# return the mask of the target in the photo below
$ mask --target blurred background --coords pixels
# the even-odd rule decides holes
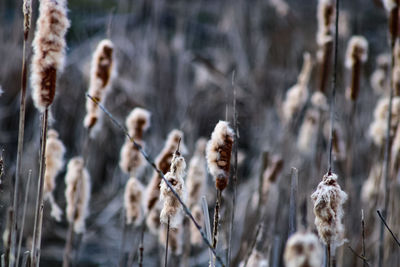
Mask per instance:
[[[83,123],[91,57],[99,41],[107,37],[114,42],[117,74],[104,105],[122,124],[133,107],[144,107],[152,113],[150,130],[145,133],[146,150],[153,159],[159,153],[169,132],[174,128],[182,130],[188,150],[187,162],[193,153],[196,140],[200,137],[209,138],[218,119],[233,122],[233,88],[236,88],[239,134],[238,196],[232,241],[233,266],[238,265],[254,237],[255,218],[245,212],[259,188],[259,177],[262,172],[262,155],[264,151],[283,160],[283,167],[276,186],[277,199],[267,205],[265,240],[260,248],[269,260],[271,266],[283,266],[281,254],[287,238],[290,180],[291,166],[299,170],[299,184],[298,207],[307,207],[305,222],[315,231],[310,195],[327,170],[327,140],[323,138],[317,146],[319,164],[315,164],[315,155],[304,155],[296,148],[297,136],[301,121],[288,128],[282,122],[282,105],[287,89],[296,83],[303,61],[303,53],[307,51],[316,59],[317,1],[273,0],[199,0],[195,1],[179,0],[69,0],[68,5],[71,27],[67,34],[68,47],[64,72],[59,75],[55,101],[51,107],[51,127],[57,130],[66,148],[65,162],[81,153],[86,134]],[[341,1],[337,104],[334,120],[344,129],[349,129],[348,118],[350,104],[345,98],[345,89],[350,77],[344,66],[344,55],[349,38],[356,34],[363,35],[369,42],[368,60],[362,69],[361,84],[352,132],[354,136],[352,181],[355,190],[350,197],[352,204],[346,231],[350,246],[359,252],[360,234],[360,192],[362,184],[367,178],[373,162],[380,160],[379,148],[374,147],[367,133],[378,96],[371,88],[369,78],[376,66],[375,58],[378,54],[389,51],[387,32],[387,15],[379,0]],[[101,128],[90,142],[88,167],[92,181],[92,194],[86,232],[81,239],[79,252],[74,256],[76,266],[116,266],[119,258],[123,220],[123,190],[128,177],[118,167],[120,149],[124,141],[124,134],[105,116],[100,122]],[[15,172],[20,94],[23,30],[22,1],[0,0],[0,85],[4,92],[0,97],[0,148],[3,152],[5,174],[0,184],[0,230],[4,230],[6,222],[6,211],[10,203],[10,182]],[[28,88],[24,152],[22,164],[23,187],[30,168],[32,176],[23,247],[29,250],[34,218],[34,204],[38,173],[40,117],[34,106]],[[61,266],[67,223],[64,217],[59,224],[50,217],[49,207],[46,202],[42,242],[41,266]],[[157,243],[158,238],[146,232],[144,266],[159,266],[164,252]],[[221,229],[228,229],[231,208],[232,183],[224,194]],[[190,266],[208,266],[208,253],[204,245],[191,251]],[[56,202],[64,209],[65,169],[58,175],[55,194]],[[346,246],[342,250],[342,266],[355,266],[362,263]],[[38,1],[34,0],[28,57],[32,54],[31,43],[38,14]],[[131,229],[126,247],[127,252],[137,247],[138,231]],[[212,215],[215,196],[212,180],[209,176],[207,195]],[[317,90],[317,70],[314,66],[309,85],[310,92]],[[149,165],[139,178],[146,184],[151,178],[152,171]],[[343,188],[345,178],[338,167],[339,183]],[[223,256],[227,245],[222,241],[218,250]],[[326,95],[330,97],[330,81]]]

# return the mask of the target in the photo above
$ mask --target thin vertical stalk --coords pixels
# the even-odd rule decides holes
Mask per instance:
[[[366,267],[367,265],[366,259],[365,244],[365,227],[364,216],[364,212],[362,208],[361,212],[361,216],[362,238],[362,244],[361,242],[362,248],[362,252],[361,256],[363,257],[363,267]]]
[[[213,231],[212,242],[212,246],[215,250],[217,246],[218,236],[218,230],[219,218],[219,214],[221,198],[222,193],[221,190],[217,190],[217,195],[215,207],[214,214]]]
[[[142,226],[140,239],[139,252],[139,257],[138,261],[139,267],[143,267],[143,258],[144,244],[143,246],[144,240],[144,234],[146,226],[145,221],[143,221],[143,225]]]
[[[327,267],[331,267],[331,248],[330,244],[327,244],[326,248],[327,252],[326,265]]]
[[[120,249],[119,266],[121,267],[125,266],[124,261],[125,256],[124,258],[125,253],[124,250],[125,250],[126,236],[128,232],[128,229],[127,224],[125,220],[125,216],[123,216],[123,227],[121,241]]]
[[[63,256],[63,267],[69,267],[70,263],[72,247],[73,240],[74,234],[74,230],[73,232],[74,226],[74,222],[70,222],[69,225],[67,233],[67,238]]]
[[[31,260],[30,253],[29,251],[25,251],[23,256],[22,267],[31,267]]]
[[[298,180],[298,172],[296,168],[292,167],[291,182],[290,196],[289,215],[289,236],[296,232],[297,228],[297,200]]]
[[[209,214],[207,201],[205,196],[202,196],[201,200],[204,217],[204,223],[208,240],[209,240],[210,243],[212,239],[211,231],[210,218]],[[210,267],[214,267],[213,260],[213,254],[211,250],[209,248],[209,256],[210,260],[209,263]]]
[[[167,267],[168,259],[168,247],[169,239],[170,223],[170,218],[168,215],[167,225],[167,229],[166,244],[165,255],[164,266]]]
[[[3,238],[6,238],[5,246],[4,259],[4,265],[5,267],[10,265],[12,256],[11,255],[11,248],[12,228],[14,215],[14,211],[12,207],[9,207],[8,210],[7,214],[7,219],[6,230],[3,236]]]
[[[46,168],[45,164],[46,146],[47,137],[48,115],[48,107],[42,114],[42,128],[40,156],[39,173],[38,188],[37,193],[35,214],[35,218],[33,235],[31,257],[31,266],[35,267],[39,265],[40,253],[40,247],[41,241],[40,243],[41,236],[43,213],[43,202],[44,180],[45,168]]]
[[[233,190],[232,205],[232,209],[230,225],[229,234],[228,249],[227,266],[230,266],[231,252],[231,245],[233,229],[234,224],[236,204],[237,186],[238,158],[238,124],[237,119],[238,121],[238,116],[236,102],[236,88],[234,82],[234,73],[233,72],[232,83],[233,88],[234,92],[233,107],[234,119],[233,117],[234,125],[234,132],[235,132],[234,136],[233,153],[234,157],[233,168]]]
[[[17,249],[16,266],[18,267],[19,265],[20,255],[22,243],[23,234],[24,230],[26,215],[26,210],[28,201],[30,184],[31,178],[32,170],[29,170],[28,178],[27,181],[25,189],[25,193],[23,211],[22,218],[21,229],[19,237],[18,245]]]
[[[15,255],[16,245],[16,241],[18,237],[18,206],[19,188],[21,172],[21,165],[23,149],[24,135],[25,120],[26,108],[26,100],[27,78],[27,44],[29,33],[29,27],[26,27],[27,23],[30,24],[30,21],[25,21],[31,18],[29,14],[29,18],[24,14],[24,28],[23,51],[22,61],[21,84],[20,109],[19,116],[19,125],[18,138],[17,151],[16,168],[14,185],[13,206],[14,210],[14,214],[12,230],[12,251]],[[12,260],[14,262],[14,256]]]

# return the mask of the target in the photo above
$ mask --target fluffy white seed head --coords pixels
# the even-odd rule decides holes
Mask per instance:
[[[126,213],[126,224],[130,224],[134,223],[135,225],[139,224],[142,218],[142,210],[141,206],[142,202],[142,196],[144,191],[144,187],[140,181],[136,177],[131,177],[127,182],[125,187],[124,198],[124,205]]]
[[[333,38],[335,8],[332,0],[318,0],[317,15],[318,26],[317,35],[317,43],[319,46],[323,46],[327,43],[332,42]]]
[[[182,207],[179,201],[165,182],[166,181],[162,180],[160,186],[160,199],[163,203],[163,207],[161,211],[160,218],[161,223],[167,224],[168,220],[170,221],[170,228],[177,228],[179,224],[182,220]],[[168,180],[172,187],[181,199],[185,199],[186,197],[185,186],[183,177],[185,172],[186,165],[185,160],[179,153],[175,153],[171,164],[170,171],[164,177]]]
[[[266,254],[259,251],[255,248],[254,248],[251,253],[248,259],[247,264],[246,266],[259,267],[269,267],[269,263],[268,258]],[[245,262],[243,260],[241,263],[240,261],[239,267],[243,267],[245,266]]]
[[[311,102],[314,107],[319,109],[323,111],[327,111],[329,108],[328,102],[326,97],[325,94],[319,91],[317,91],[313,93],[311,97]]]
[[[347,47],[346,54],[345,66],[350,69],[353,68],[354,64],[358,61],[363,63],[367,61],[368,55],[368,41],[362,36],[352,36],[349,42]]]
[[[398,5],[396,0],[382,0],[384,6],[387,12],[389,12],[393,10],[393,9],[397,7],[397,5]]]
[[[74,157],[68,162],[66,177],[65,175],[66,189],[65,194],[67,203],[66,212],[67,217],[68,221],[74,225],[74,230],[76,233],[80,233],[84,232],[85,228],[85,220],[89,213],[88,209],[90,197],[90,177],[88,172],[84,165],[84,161],[82,157]]]
[[[200,198],[204,194],[206,183],[207,174],[205,158],[205,149],[207,142],[205,139],[202,138],[197,141],[196,146],[196,150],[192,158],[189,163],[187,178],[188,202],[188,206],[190,207],[195,204],[199,202]]]
[[[320,237],[324,244],[330,244],[333,249],[343,244],[345,240],[344,237],[344,226],[342,220],[344,215],[343,206],[348,197],[346,193],[342,191],[340,186],[337,182],[338,176],[333,173],[324,175],[323,179],[319,184],[316,191],[310,196],[314,204],[315,223]]]
[[[384,93],[387,89],[388,85],[388,80],[387,78],[390,65],[391,62],[390,55],[386,54],[382,54],[377,57],[376,62],[377,66],[375,70],[372,74],[370,80],[371,86],[376,94],[380,94]]]
[[[129,135],[134,139],[136,143],[143,147],[144,143],[142,140],[144,131],[148,129],[150,125],[150,112],[144,109],[140,108],[135,108],[129,115],[126,120],[126,125],[129,131]],[[119,166],[123,171],[132,175],[135,175],[135,173],[140,167],[144,165],[145,160],[142,154],[132,142],[127,138],[122,148],[121,149]]]
[[[234,138],[234,131],[230,127],[228,122],[224,121],[219,121],[216,126],[207,145],[206,149],[206,153],[207,163],[209,171],[214,178],[216,183],[216,188],[221,191],[226,188],[228,183],[228,179],[230,167],[230,161],[232,149]]]
[[[56,80],[57,72],[62,71],[64,64],[66,41],[65,36],[70,23],[67,17],[66,0],[41,0],[39,8],[40,13],[37,22],[36,32],[33,41],[33,53],[31,73],[32,98],[37,109],[42,112],[51,105],[54,99],[56,86]]]
[[[324,256],[322,247],[316,235],[310,232],[296,232],[287,241],[284,253],[284,259],[286,267],[301,267],[305,266],[312,267],[319,267],[323,265],[323,256]]]
[[[317,110],[313,109],[309,109],[306,114],[303,122],[300,128],[297,143],[297,147],[301,153],[308,155],[311,155],[315,150],[316,142],[318,131],[318,123],[320,118],[320,114]]]
[[[111,80],[115,74],[114,59],[113,53],[114,47],[113,43],[110,40],[106,39],[100,42],[97,47],[93,55],[91,64],[90,77],[90,82],[88,92],[90,96],[91,96],[99,102],[104,104],[104,99],[111,86]],[[99,116],[99,106],[87,97],[86,106],[87,113],[84,119],[84,126],[87,128],[91,128],[95,125],[98,120]]]

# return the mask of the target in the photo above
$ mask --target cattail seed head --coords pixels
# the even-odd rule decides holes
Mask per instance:
[[[158,232],[160,228],[161,223],[160,220],[160,215],[162,206],[161,202],[156,201],[156,202],[152,208],[148,213],[146,217],[146,225],[150,231],[153,235],[158,235]]]
[[[28,33],[31,27],[31,23],[32,5],[32,0],[24,0],[23,2],[23,6],[24,24],[24,39],[26,40],[28,36]]]
[[[301,153],[308,155],[310,155],[315,151],[316,139],[318,132],[318,125],[320,118],[320,112],[314,109],[309,109],[306,114],[303,122],[300,128],[297,143],[297,147]]]
[[[317,91],[313,93],[311,97],[311,103],[313,106],[314,107],[323,111],[327,111],[329,108],[328,102],[326,97],[325,94],[319,91]]]
[[[48,131],[47,138],[46,147],[45,164],[46,166],[44,180],[44,195],[45,199],[48,199],[51,205],[51,216],[55,218],[57,221],[61,221],[62,210],[58,206],[55,201],[53,195],[52,195],[56,185],[55,183],[55,179],[57,175],[63,167],[64,161],[65,148],[62,142],[58,139],[58,135],[57,131],[51,129]]]
[[[110,40],[106,39],[100,42],[97,47],[93,55],[91,64],[90,77],[90,82],[88,92],[94,99],[101,103],[103,102],[106,94],[111,85],[111,80],[114,75],[114,71],[115,67],[113,54],[114,46]],[[93,127],[98,120],[99,114],[99,106],[90,99],[87,99],[86,104],[87,113],[84,119],[84,126],[89,129]]]
[[[207,145],[206,150],[206,155],[208,168],[211,174],[214,178],[216,183],[216,188],[221,191],[225,189],[228,183],[229,172],[230,168],[230,161],[232,149],[234,138],[234,131],[230,127],[228,122],[224,121],[219,121],[216,126]]]
[[[131,177],[127,182],[125,187],[124,198],[124,205],[126,212],[126,223],[129,224],[133,223],[137,225],[141,222],[142,214],[141,206],[142,196],[144,188],[140,181],[134,177]]]
[[[156,167],[164,174],[165,174],[169,171],[174,152],[176,151],[179,145],[181,153],[185,154],[187,150],[185,145],[183,141],[183,132],[175,129],[169,133],[168,137],[163,149],[160,153],[155,160]],[[146,208],[149,212],[159,199],[160,193],[160,188],[161,178],[157,172],[154,172],[151,180],[146,189]]]
[[[169,236],[168,245],[172,254],[175,255],[180,255],[182,254],[183,242],[183,229],[184,228],[181,227],[177,228],[171,228],[169,231]],[[160,227],[159,239],[159,243],[165,247],[167,235],[167,230],[165,225],[162,226],[164,227]]]
[[[398,5],[396,0],[382,0],[384,6],[387,12],[391,12],[393,9],[397,7],[397,5]]]
[[[191,245],[196,246],[200,246],[203,244],[203,240],[201,235],[197,228],[192,221],[191,223],[190,221],[190,241]],[[192,213],[194,218],[198,223],[200,227],[204,229],[204,222],[203,213],[201,208],[200,205],[196,204],[195,204],[192,209]]]
[[[170,220],[170,228],[177,228],[179,224],[182,220],[182,215],[181,213],[182,207],[179,201],[165,182],[166,181],[162,180],[160,186],[160,200],[163,201],[163,207],[161,211],[160,218],[161,223],[167,224],[168,220]],[[181,199],[185,199],[186,195],[184,182],[183,177],[185,172],[186,164],[185,160],[178,152],[174,154],[171,165],[170,170],[165,176],[166,180],[169,181],[175,191]]]
[[[346,193],[342,191],[340,186],[337,182],[337,175],[333,173],[324,174],[323,180],[319,184],[316,191],[311,196],[311,198],[314,203],[315,224],[317,228],[320,237],[324,244],[329,245],[334,249],[338,246],[342,245],[344,241],[344,228],[342,220],[344,215],[343,206],[348,197]]]
[[[287,241],[284,253],[284,259],[286,267],[302,267],[306,266],[311,267],[319,267],[323,265],[323,250],[321,245],[316,235],[310,232],[296,232]]]
[[[37,27],[33,43],[32,73],[31,82],[33,91],[32,95],[36,108],[42,112],[52,104],[55,95],[56,83],[56,72],[62,70],[64,63],[65,50],[66,44],[65,39],[65,35],[70,25],[67,15],[66,5],[65,0],[42,0],[39,7],[40,13],[37,23]]]
[[[128,129],[129,135],[134,139],[136,143],[143,147],[144,143],[142,140],[143,134],[150,126],[150,112],[144,109],[140,108],[135,108],[129,115],[126,120],[126,125]],[[132,141],[127,138],[122,148],[121,148],[119,165],[122,170],[127,173],[134,175],[137,169],[144,164],[144,159],[141,153],[133,143]]]
[[[318,2],[317,17],[318,24],[317,37],[317,43],[319,46],[323,46],[327,43],[332,42],[333,38],[334,22],[334,18],[335,8],[332,0],[319,0]]]
[[[360,84],[361,69],[362,63],[366,62],[368,55],[368,42],[364,37],[360,36],[353,36],[350,40],[347,48],[345,64],[347,68],[351,70],[351,82],[346,92],[346,97],[354,102],[356,100],[358,95]]]
[[[65,194],[67,203],[66,212],[68,221],[74,225],[74,230],[76,233],[80,233],[84,232],[85,228],[85,220],[88,215],[88,208],[90,196],[90,178],[89,174],[84,165],[84,161],[82,157],[74,157],[68,162],[66,177],[65,175],[66,189]]]
[[[307,88],[312,68],[312,60],[310,55],[308,52],[303,54],[303,64],[302,69],[298,77],[297,83],[288,90],[286,94],[286,98],[283,104],[283,108],[282,110],[283,114],[284,122],[287,123],[293,118],[294,114],[300,110],[305,103],[308,97],[308,88]]]
[[[361,190],[361,199],[364,205],[370,207],[372,203],[374,203],[380,194],[383,194],[383,189],[380,185],[381,181],[382,170],[382,166],[380,163],[376,163],[372,165],[368,178],[364,183]]]
[[[259,251],[255,248],[254,247],[247,261],[247,265],[245,266],[257,267],[269,267],[269,262],[267,256],[263,253]],[[239,267],[244,267],[246,262],[242,261],[239,265]]]
[[[381,94],[385,92],[387,90],[388,84],[387,78],[391,62],[391,58],[390,55],[386,54],[380,54],[376,59],[376,64],[377,66],[375,70],[372,74],[370,80],[371,86],[376,94]]]
[[[196,142],[196,149],[194,154],[192,158],[189,163],[189,166],[187,176],[188,203],[189,207],[199,202],[200,198],[204,193],[206,182],[207,173],[206,169],[205,154],[205,150],[207,142],[205,139],[201,138]]]

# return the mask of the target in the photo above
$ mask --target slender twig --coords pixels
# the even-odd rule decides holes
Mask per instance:
[[[297,228],[297,197],[298,177],[298,170],[292,166],[291,183],[290,199],[289,212],[289,236],[296,232]]]
[[[338,44],[339,22],[339,0],[336,0],[336,7],[335,11],[336,15],[335,20],[335,32],[334,55],[334,67],[333,71],[332,88],[332,94],[330,104],[330,132],[329,145],[328,168],[328,173],[331,173],[333,169],[332,162],[332,156],[333,140],[334,120],[336,96],[337,78],[338,53]]]
[[[145,221],[143,221],[141,232],[140,240],[139,251],[139,259],[138,261],[139,267],[142,267],[143,265],[143,255],[144,247],[143,243],[144,239],[144,234],[146,226]]]
[[[366,267],[367,263],[366,258],[365,260],[366,255],[365,248],[365,227],[364,216],[364,212],[362,208],[361,213],[361,219],[362,235],[362,252],[361,256],[363,257],[363,267]]]
[[[232,77],[233,95],[234,93],[233,102],[233,116],[234,114],[233,123],[234,128],[235,136],[234,134],[233,154],[234,158],[233,165],[233,190],[232,205],[232,209],[230,225],[229,234],[228,249],[227,266],[230,266],[231,252],[231,246],[232,236],[234,224],[236,204],[237,188],[238,157],[238,136],[239,138],[238,131],[238,115],[236,102],[237,98],[235,83],[235,72],[233,72]]]
[[[347,246],[352,253],[356,256],[362,260],[363,260],[363,265],[368,266],[370,266],[365,257],[365,256],[357,254],[354,250],[349,244],[348,246]]]
[[[379,216],[382,221],[382,222],[390,233],[393,238],[399,247],[400,247],[400,241],[398,239],[389,227],[386,222],[383,216],[379,210],[377,210],[377,212]]]
[[[329,243],[328,243],[326,247],[327,253],[326,252],[327,256],[326,261],[326,266],[329,267],[331,266],[331,247]]]
[[[22,267],[31,267],[31,262],[30,251],[25,251],[23,256]]]
[[[5,245],[4,260],[4,266],[9,266],[11,258],[11,238],[13,222],[14,215],[14,211],[12,207],[9,207],[8,210],[7,214],[7,219],[6,230],[4,235],[3,238],[5,237],[7,239],[3,240],[6,241],[4,245]]]
[[[18,206],[19,188],[21,172],[21,165],[23,149],[24,135],[26,104],[27,75],[27,45],[30,28],[30,21],[31,15],[25,13],[26,12],[30,12],[30,10],[25,10],[25,8],[29,9],[29,6],[27,7],[23,7],[24,11],[24,28],[23,49],[22,61],[21,82],[20,108],[19,115],[19,126],[18,137],[17,152],[16,167],[14,187],[14,195],[13,202],[14,214],[12,230],[12,245],[11,249],[14,256],[15,255],[16,245],[16,241],[18,237]],[[27,3],[24,0],[24,5],[32,5],[31,2]],[[14,262],[15,258],[13,256],[11,261]]]
[[[391,138],[390,134],[392,114],[392,107],[394,86],[393,75],[389,75],[390,77],[390,88],[389,105],[387,113],[388,113],[387,121],[386,138],[385,142],[384,161],[384,197],[383,216],[387,217],[387,210],[389,199],[389,194],[390,190],[389,183],[389,177],[390,155]],[[384,242],[384,227],[382,223],[380,226],[379,248],[378,261],[378,266],[381,267],[383,266]],[[396,36],[392,36],[391,45],[391,69],[393,73],[395,61],[394,47],[395,45]],[[397,5],[395,9],[397,13],[395,13],[395,18],[396,22],[395,25],[390,25],[396,28],[392,32],[397,36],[397,29],[398,9],[398,0]]]
[[[218,237],[218,233],[219,215],[220,205],[221,201],[221,197],[222,193],[221,190],[217,190],[217,194],[215,206],[214,212],[213,231],[212,238],[213,242],[212,245],[215,250],[217,246]]]
[[[197,222],[188,208],[174,189],[169,181],[165,177],[161,170],[159,170],[155,164],[143,149],[141,145],[136,142],[129,134],[126,128],[116,120],[112,114],[97,100],[88,94],[85,95],[99,106],[104,113],[110,118],[115,125],[123,131],[126,136],[132,143],[137,150],[139,150],[145,159],[151,166],[160,176],[180,203],[182,205],[183,209],[186,214],[194,224],[200,233],[205,244],[209,247],[219,263],[224,267],[225,265],[222,260],[217,254],[215,250],[198,223]]]
[[[21,251],[22,241],[24,230],[26,215],[26,210],[28,201],[30,184],[31,178],[32,170],[29,170],[28,178],[27,181],[25,189],[24,203],[23,210],[21,228],[18,244],[17,251],[16,266],[18,267],[19,265],[20,253]]]
[[[210,217],[209,214],[207,201],[205,196],[202,196],[201,200],[204,217],[204,223],[208,239],[211,243],[212,238],[210,221]],[[213,267],[214,266],[213,261],[213,254],[211,250],[209,248],[209,256],[210,260],[209,263],[211,267]]]
[[[167,267],[168,259],[168,248],[170,227],[170,218],[168,215],[167,226],[166,242],[165,257],[164,262],[164,266]]]
[[[35,214],[35,218],[33,235],[31,257],[31,263],[33,267],[39,266],[38,265],[40,257],[40,245],[41,233],[43,214],[43,201],[44,183],[45,165],[46,145],[47,137],[48,115],[48,107],[42,114],[42,127],[40,156],[39,173],[39,177],[37,193]]]

